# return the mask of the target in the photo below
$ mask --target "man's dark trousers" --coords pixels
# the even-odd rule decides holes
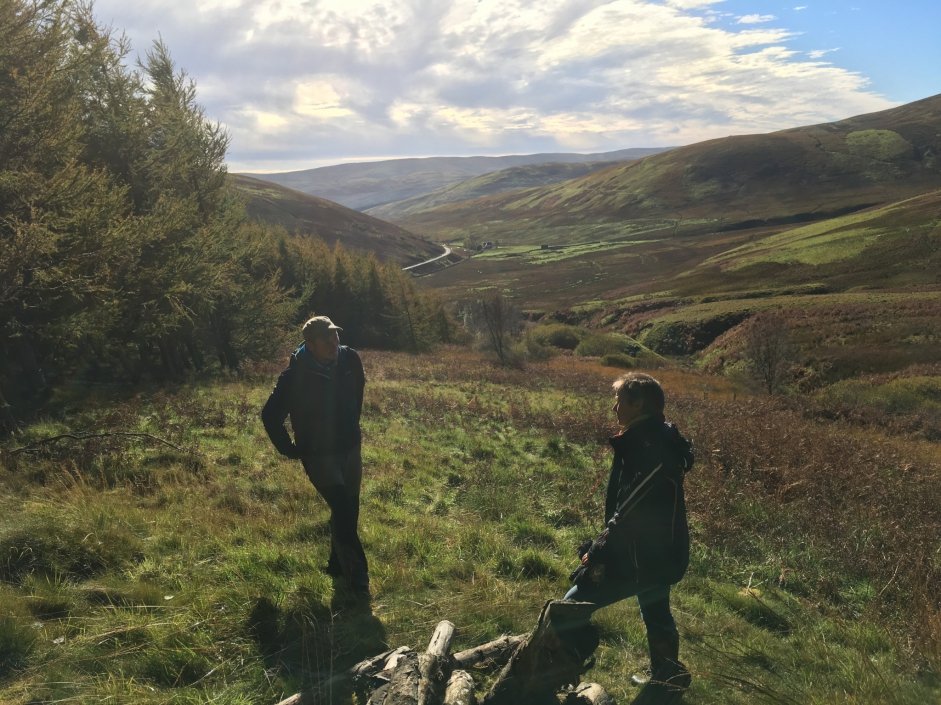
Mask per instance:
[[[302,459],[305,471],[315,488],[327,503],[331,510],[330,526],[331,530],[331,552],[328,566],[334,569],[338,567],[353,588],[357,590],[368,590],[369,585],[367,560],[358,533],[359,499],[362,473],[361,450],[359,446],[349,451],[316,456]]]

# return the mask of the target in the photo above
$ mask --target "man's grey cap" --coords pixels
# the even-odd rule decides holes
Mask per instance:
[[[305,323],[302,330],[304,338],[310,340],[319,338],[333,331],[342,331],[342,328],[334,324],[330,318],[326,316],[314,316]]]

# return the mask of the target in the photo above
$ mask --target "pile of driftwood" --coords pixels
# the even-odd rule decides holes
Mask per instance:
[[[598,643],[596,632],[589,622],[590,604],[567,601],[550,601],[544,606],[535,629],[529,635],[507,636],[454,654],[450,654],[450,644],[455,632],[454,625],[446,620],[438,624],[424,653],[418,653],[404,646],[360,662],[339,677],[351,679],[356,689],[363,693],[368,705],[518,705],[525,703],[562,702],[566,705],[614,705],[613,699],[597,684],[579,684],[580,677],[593,663],[592,655]],[[472,671],[490,677],[499,669],[498,675],[480,700]],[[317,702],[316,697],[299,693],[282,701],[277,705],[304,705]]]

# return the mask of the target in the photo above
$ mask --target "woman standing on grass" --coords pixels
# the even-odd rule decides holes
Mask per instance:
[[[670,608],[670,590],[685,574],[689,560],[689,536],[682,480],[693,464],[692,446],[664,416],[665,397],[659,382],[647,374],[628,373],[614,382],[615,402],[613,409],[622,432],[610,439],[614,454],[605,503],[606,532],[593,543],[588,542],[578,551],[583,563],[573,575],[575,583],[564,599],[595,603],[597,609],[633,596],[637,597],[647,634],[650,662],[647,674],[633,676],[632,681],[638,686],[651,679],[685,689],[690,683],[689,673],[678,659],[679,636]]]

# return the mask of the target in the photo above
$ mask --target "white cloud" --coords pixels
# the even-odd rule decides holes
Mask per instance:
[[[693,10],[710,6],[723,2],[725,0],[666,0],[665,4],[670,7],[681,10]]]
[[[545,0],[537,6],[525,0],[219,0],[209,7],[191,0],[98,0],[94,9],[101,20],[126,29],[138,52],[160,33],[179,65],[194,77],[208,116],[225,124],[231,133],[230,165],[233,170],[300,169],[319,163],[353,160],[365,156],[536,152],[565,150],[598,151],[633,146],[674,145],[737,133],[760,132],[835,119],[890,107],[891,103],[870,91],[864,76],[818,61],[829,49],[799,55],[788,43],[795,35],[786,29],[759,25],[776,19],[768,14],[737,17],[742,26],[716,21],[722,0]]]
[[[833,53],[839,51],[839,48],[830,48],[832,49],[814,50],[807,52],[808,57],[812,59],[820,59],[828,54]]]
[[[793,9],[794,11],[799,12],[803,11],[809,8],[805,5],[801,5],[803,6],[795,6]]]
[[[344,118],[356,114],[347,105],[348,101],[344,99],[331,80],[327,77],[297,82],[295,89],[293,107],[294,114],[301,117],[307,117],[319,120],[328,121],[335,118]]]
[[[738,24],[758,24],[771,22],[777,19],[775,15],[768,15],[750,14],[739,17],[737,21]]]

